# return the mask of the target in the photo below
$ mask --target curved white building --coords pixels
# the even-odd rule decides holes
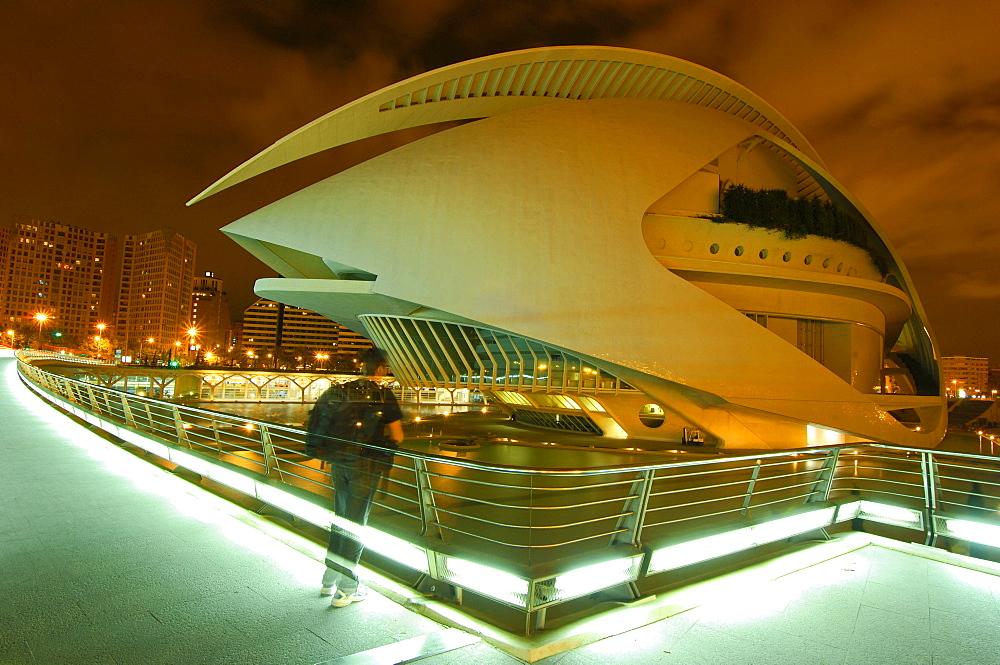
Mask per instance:
[[[908,274],[888,240],[861,205],[830,175],[811,146],[785,118],[744,87],[702,67],[662,55],[608,47],[562,47],[511,52],[445,67],[382,89],[330,113],[293,133],[228,174],[194,201],[272,168],[332,147],[390,131],[437,123],[440,130],[315,184],[226,226],[223,231],[284,277],[257,281],[257,294],[318,312],[371,338],[388,352],[396,375],[407,385],[480,389],[525,423],[621,439],[638,438],[672,444],[699,438],[707,445],[731,448],[796,447],[861,439],[927,447],[943,436],[946,413],[933,341]],[[857,225],[854,242],[710,220],[720,212],[721,193],[738,184],[749,190],[779,190],[779,199],[817,199]]]

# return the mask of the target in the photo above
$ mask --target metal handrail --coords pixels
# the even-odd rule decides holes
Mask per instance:
[[[939,537],[935,521],[945,509],[963,514],[989,515],[982,506],[961,504],[962,495],[979,502],[1000,498],[1000,458],[968,453],[933,451],[874,443],[730,454],[629,465],[607,465],[584,468],[548,468],[486,463],[406,448],[405,441],[376,501],[370,522],[401,538],[428,547],[485,556],[532,580],[537,576],[530,571],[572,568],[578,561],[591,561],[610,545],[630,547],[637,554],[703,535],[756,524],[825,504],[888,497],[898,505],[923,511],[927,542],[932,543]],[[304,430],[135,395],[61,376],[19,360],[20,375],[55,396],[122,426],[316,496],[318,505],[327,502],[333,491],[323,464],[304,455]],[[982,486],[976,493],[966,486],[974,482]]]

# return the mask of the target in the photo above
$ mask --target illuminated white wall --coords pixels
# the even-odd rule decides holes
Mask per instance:
[[[914,333],[915,353],[930,353],[919,304],[898,258],[888,249],[901,289],[873,279],[871,263],[853,251],[855,271],[790,270],[782,261],[750,265],[724,261],[697,266],[682,253],[657,258],[643,233],[644,217],[652,205],[680,186],[675,206],[711,206],[710,198],[691,178],[713,162],[752,185],[794,187],[787,159],[767,150],[739,161],[737,145],[759,138],[779,146],[816,187],[866,213],[825,170],[814,152],[788,122],[744,88],[695,66],[662,56],[612,49],[614,56],[695,72],[718,89],[752,102],[756,113],[734,113],[675,95],[665,102],[630,93],[583,100],[558,97],[509,100],[460,97],[418,106],[412,96],[394,97],[403,83],[364,99],[306,127],[224,178],[212,191],[276,165],[361,134],[382,132],[392,117],[402,126],[462,117],[484,117],[395,149],[304,189],[227,226],[224,231],[286,277],[258,281],[258,294],[317,311],[352,328],[361,329],[359,315],[412,313],[487,326],[563,348],[605,364],[674,416],[678,427],[649,429],[609,401],[606,406],[629,435],[675,442],[681,425],[699,428],[714,444],[730,447],[792,447],[806,444],[809,423],[871,439],[921,446],[935,445],[943,432],[944,414],[940,395],[914,398],[926,415],[922,432],[909,429],[889,416],[881,396],[873,394],[877,339],[857,340],[861,360],[875,365],[858,374],[850,363],[835,372],[743,314],[720,290],[774,289],[781,308],[825,310],[823,301],[839,303],[845,323],[869,323],[876,334],[896,335],[906,321]],[[452,78],[473,65],[464,63],[405,81],[410,88]],[[496,57],[503,62],[533,62],[540,54],[530,51]],[[817,242],[803,251],[850,254],[852,250]],[[468,276],[442,286],[439,273],[427,266],[446,266],[450,274]],[[339,281],[335,275],[351,271],[377,277],[372,281]],[[720,231],[713,223],[699,219],[705,237]],[[593,57],[609,57],[609,49],[593,49]]]

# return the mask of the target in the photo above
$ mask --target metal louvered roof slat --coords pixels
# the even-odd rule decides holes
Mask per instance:
[[[503,72],[503,68],[494,68],[489,71],[483,80],[483,84],[479,92],[479,96],[484,96],[491,97],[496,95],[498,85]]]
[[[597,61],[595,68],[590,73],[585,83],[587,83],[577,98],[588,99],[594,97],[593,92],[602,79],[606,71],[611,67],[612,63],[606,60]]]
[[[714,99],[718,97],[722,92],[720,88],[711,85],[709,89],[699,100],[699,105],[709,107]]]
[[[469,93],[469,97],[481,97],[488,77],[490,73],[489,71],[482,71],[475,74]]]
[[[560,61],[551,61],[544,63],[536,87],[540,96],[552,96],[550,84],[559,67]]]
[[[653,92],[660,84],[669,71],[658,67],[653,67],[650,72],[650,76],[646,78],[641,86],[636,88],[636,98],[650,98]]]
[[[588,66],[592,66],[592,61],[578,60],[569,61],[569,65],[560,85],[561,96],[568,98],[575,96],[573,91],[576,87],[582,73],[586,70]]]
[[[455,97],[458,98],[468,98],[474,79],[474,75],[467,75],[458,79]]]
[[[708,96],[715,88],[710,84],[703,82],[703,85],[696,91],[692,93],[689,102],[698,105],[704,105],[703,102],[706,96]]]
[[[530,65],[530,71],[525,80],[525,84],[522,88],[521,94],[527,96],[536,96],[538,93],[538,84],[547,63],[536,61]]]
[[[577,75],[573,84],[569,91],[568,96],[572,98],[580,99],[583,95],[585,89],[593,78],[596,70],[600,66],[600,62],[596,60],[586,60]]]
[[[606,97],[624,97],[628,96],[628,91],[642,72],[643,66],[630,63],[626,63],[617,77],[613,88],[609,88]]]
[[[574,62],[569,60],[563,60],[557,62],[552,75],[548,84],[548,88],[550,91],[550,96],[557,97],[562,97],[561,92],[563,83]]]
[[[686,103],[694,103],[692,101],[696,94],[704,88],[705,82],[698,79],[694,79],[692,84],[685,93],[678,100]]]
[[[589,96],[592,98],[603,98],[608,88],[619,74],[623,64],[621,61],[611,61],[595,87],[593,93]]]
[[[650,93],[649,97],[653,99],[668,99],[670,95],[667,90],[672,91],[678,82],[678,78],[682,76],[678,72],[671,70],[667,70],[666,76],[662,77]]]
[[[685,96],[692,86],[697,80],[689,76],[685,76],[684,80],[680,82],[672,91],[672,92],[668,99],[671,101],[680,101]]]
[[[523,63],[518,66],[509,90],[507,92],[508,95],[520,96],[524,94],[524,82],[530,71],[533,63]]]
[[[498,96],[505,96],[511,94],[511,90],[516,76],[519,65],[513,65],[504,68],[501,76],[498,82],[498,87],[495,94]]]

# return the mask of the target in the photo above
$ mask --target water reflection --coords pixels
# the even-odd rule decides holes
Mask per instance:
[[[202,404],[194,403],[191,405],[208,410],[235,415],[250,419],[298,427],[304,425],[308,419],[312,404],[290,403],[208,403]],[[481,410],[481,405],[436,405],[399,403],[404,415],[404,422],[411,422],[416,418],[425,418],[454,413],[462,413]]]

